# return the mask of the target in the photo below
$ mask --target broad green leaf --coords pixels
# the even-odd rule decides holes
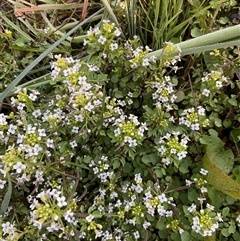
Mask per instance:
[[[143,155],[142,160],[143,163],[148,164],[153,163],[151,164],[156,164],[159,159],[158,155],[154,153],[153,154],[147,155]]]
[[[225,119],[223,122],[223,126],[226,128],[228,128],[232,126],[232,121],[228,119]]]
[[[214,124],[218,127],[222,127],[222,120],[218,118],[217,117],[214,121]]]
[[[212,164],[212,160],[216,154],[216,152],[210,152],[207,148],[207,151],[203,158],[202,162],[203,166],[207,171],[208,169],[208,175],[206,176],[206,180],[207,180],[209,184],[216,188],[218,190],[236,199],[240,200],[240,185],[225,173],[218,167],[213,163]]]
[[[100,211],[96,210],[97,211],[93,211],[92,216],[93,214],[94,218],[101,218],[102,217],[102,213],[101,215]]]
[[[230,234],[228,228],[224,228],[221,230],[221,234],[225,237],[228,237]]]
[[[176,94],[177,98],[176,97],[176,102],[179,102],[183,100],[185,96],[184,92],[180,90],[180,92],[179,90]]]
[[[190,241],[191,240],[191,236],[190,235],[188,232],[183,232],[181,235],[181,241]]]
[[[217,166],[219,168],[225,173],[228,174],[232,171],[234,162],[234,156],[231,150],[229,149],[225,151],[223,151],[217,152],[211,160],[211,162]]]
[[[212,136],[203,135],[203,136],[200,140],[201,144],[203,144],[207,146],[209,152],[212,152],[220,150],[224,147],[224,144],[220,138],[214,135],[215,136],[211,135]]]

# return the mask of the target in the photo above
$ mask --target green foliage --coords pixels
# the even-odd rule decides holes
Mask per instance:
[[[70,47],[64,40],[79,27],[99,17],[97,13],[78,25],[52,45],[18,76],[1,97],[11,108],[0,114],[0,197],[1,203],[0,240],[67,240],[71,241],[80,240],[197,240],[202,241],[239,240],[240,217],[239,208],[240,172],[239,139],[239,82],[236,78],[239,65],[239,50],[235,48],[205,52],[203,56],[194,57],[189,63],[179,55],[180,46],[185,54],[195,48],[204,49],[203,44],[205,40],[209,49],[213,49],[220,33],[221,41],[232,39],[237,27],[228,28],[175,45],[167,41],[186,36],[186,28],[191,24],[193,37],[208,32],[218,13],[237,4],[233,1],[171,1],[171,5],[164,1],[149,2],[141,1],[110,2],[102,0],[101,4],[105,6],[105,12],[112,20],[104,20],[87,31],[82,50],[86,55],[82,58],[52,54],[50,64],[51,72],[18,87],[10,99],[5,97],[51,49],[60,44]],[[1,37],[2,42],[12,44],[6,48],[2,57],[6,59],[12,48],[27,49],[29,42],[22,33],[16,38],[11,38],[11,33],[7,31]],[[152,49],[163,47],[159,52],[153,52],[144,42],[151,32]],[[14,66],[10,65],[4,76],[10,79]],[[41,16],[51,26],[46,17],[49,12]],[[41,85],[45,80],[50,87]],[[22,64],[31,63],[24,58]],[[141,19],[143,28],[138,28]],[[180,12],[186,6],[188,11]],[[14,23],[11,28],[18,29]]]

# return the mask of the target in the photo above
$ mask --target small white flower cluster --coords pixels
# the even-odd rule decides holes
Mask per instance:
[[[28,201],[30,202],[30,207],[31,211],[30,213],[31,217],[31,221],[33,225],[40,229],[49,221],[51,221],[51,225],[47,228],[49,233],[56,231],[64,230],[64,226],[62,225],[61,218],[62,214],[64,218],[69,224],[77,225],[77,221],[74,214],[71,210],[66,210],[62,212],[62,208],[64,209],[68,204],[65,196],[63,196],[61,190],[60,191],[61,186],[56,187],[58,188],[54,188],[43,191],[36,195],[36,199],[31,196],[28,197]]]
[[[177,97],[174,93],[174,85],[171,80],[171,78],[170,76],[166,76],[162,77],[154,76],[154,81],[152,81],[152,87],[154,91],[153,92],[152,97],[155,102],[156,107],[161,107],[162,105],[166,107],[168,111],[172,110],[172,106],[171,106],[175,101],[177,98]]]
[[[184,125],[188,127],[192,130],[195,131],[199,131],[200,129],[200,127],[205,127],[209,124],[209,120],[206,118],[205,114],[205,110],[202,106],[198,106],[196,111],[193,107],[188,109],[183,110],[182,114],[180,115],[183,116],[179,118],[179,123],[180,125]]]
[[[152,216],[156,215],[156,213],[161,217],[170,217],[173,215],[173,211],[171,209],[167,209],[167,208],[168,204],[170,208],[170,205],[176,206],[175,205],[172,201],[174,200],[171,197],[169,198],[168,199],[164,193],[157,195],[152,193],[149,189],[147,193],[146,191],[144,198],[143,197],[144,202],[144,206],[145,205],[147,209],[147,213],[151,215]],[[165,205],[166,203],[167,205]]]
[[[211,71],[210,73],[206,73],[204,77],[202,79],[202,87],[203,85],[202,95],[209,97],[210,94],[216,92],[226,84],[228,83],[228,79],[224,76],[223,75],[221,72],[217,71]]]
[[[198,211],[198,216],[193,217],[193,221],[192,230],[196,232],[196,233],[200,233],[203,237],[210,236],[212,236],[215,231],[219,228],[219,222],[223,221],[220,214],[219,213],[214,217],[210,214],[211,210],[212,209],[209,208],[205,209],[201,209],[199,213]],[[194,208],[193,212],[196,212]],[[192,209],[188,209],[191,211],[192,211]],[[213,206],[209,205],[207,206],[211,206],[211,207]]]
[[[109,167],[109,164],[105,163],[108,161],[108,157],[106,156],[101,156],[100,159],[96,161],[96,162],[92,160],[89,164],[89,167],[92,168],[93,171],[96,176],[100,179],[102,183],[107,183],[111,178],[113,174],[113,172],[108,171]]]
[[[118,127],[114,130],[114,135],[119,143],[128,145],[130,147],[134,147],[138,145],[139,141],[141,141],[144,137],[144,132],[148,130],[147,124],[139,122],[138,117],[130,113],[129,117],[125,115],[121,115],[119,118],[114,120],[113,126],[114,126]]]
[[[187,136],[183,135],[180,137],[180,133],[178,132],[173,132],[172,134],[168,133],[164,136],[160,138],[158,142],[161,145],[158,148],[159,156],[160,154],[163,158],[162,160],[164,164],[169,165],[169,163],[172,157],[181,160],[186,157],[187,153],[187,151],[186,151],[188,147],[187,144],[189,140],[189,139]]]

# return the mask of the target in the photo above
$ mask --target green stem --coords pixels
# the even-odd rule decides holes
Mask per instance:
[[[214,32],[182,42],[179,43],[174,45],[176,50],[170,55],[172,56],[180,54],[180,55],[184,55],[197,53],[201,52],[214,50],[214,49],[230,47],[237,45],[239,45],[240,41],[239,36],[240,38],[240,24],[238,24],[238,25],[219,30],[215,32]],[[165,55],[165,51],[164,48],[147,54],[146,57],[148,58],[154,55],[158,58],[160,58]],[[183,52],[179,52],[179,48],[181,51]]]

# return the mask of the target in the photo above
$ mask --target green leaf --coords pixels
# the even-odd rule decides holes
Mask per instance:
[[[229,18],[227,17],[220,17],[218,20],[218,22],[224,25],[228,23],[229,22]]]
[[[119,160],[115,160],[113,163],[113,169],[117,169],[120,165],[120,161]]]
[[[213,129],[209,129],[208,131],[210,135],[214,137],[218,137],[218,132],[217,131]]]
[[[189,201],[193,202],[198,199],[198,195],[199,196],[197,192],[195,192],[197,191],[193,189],[189,192],[188,197]]]
[[[22,47],[26,46],[25,45],[24,39],[23,38],[19,38],[14,41],[14,42],[17,46]]]
[[[226,208],[223,208],[222,214],[224,217],[228,215],[230,210],[230,208],[228,207],[224,207]]]
[[[100,211],[97,210],[92,213],[92,214],[94,217],[95,218],[101,218],[102,217],[102,213],[101,215]]]
[[[111,78],[111,82],[114,83],[116,83],[120,80],[119,79],[118,75],[113,75]]]
[[[202,136],[204,137],[200,138],[200,142],[201,144],[205,144],[207,147],[209,152],[212,152],[220,150],[224,147],[224,144],[221,139],[216,136],[210,136],[204,135]]]
[[[228,237],[230,234],[228,228],[223,228],[221,232],[221,233],[224,237]]]
[[[127,162],[126,162],[124,166],[123,165],[123,169],[124,173],[131,173],[133,168],[132,169],[132,165]]]
[[[190,241],[191,239],[191,237],[189,233],[185,231],[181,234],[181,241]]]
[[[197,37],[202,35],[202,33],[200,29],[196,27],[194,27],[191,31],[191,36],[193,37]]]
[[[176,94],[177,97],[175,101],[178,102],[179,102],[183,100],[185,96],[184,92],[180,90],[180,92],[179,90]]]
[[[234,156],[231,150],[229,149],[225,151],[221,151],[215,154],[211,160],[211,162],[217,166],[219,168],[225,173],[228,174],[232,171],[234,163]]]
[[[1,214],[4,215],[6,213],[7,209],[8,208],[12,193],[12,184],[9,173],[7,173],[8,181],[8,189],[5,195],[1,205]]]
[[[161,169],[157,168],[155,168],[154,172],[158,178],[162,178],[163,177],[163,173],[162,173]]]
[[[214,123],[217,127],[222,127],[222,120],[218,118],[215,118]]]
[[[229,233],[232,234],[236,232],[236,227],[234,223],[232,221],[228,229]]]
[[[114,93],[116,98],[123,98],[124,96],[122,92],[116,89],[115,93]]]
[[[180,163],[179,170],[181,173],[185,174],[189,172],[188,168],[191,164],[191,160],[189,159],[185,159],[184,161]]]
[[[228,101],[231,105],[236,107],[237,105],[238,107],[238,101],[234,98],[229,99]]]
[[[230,133],[230,140],[231,140],[236,143],[238,143],[240,139],[240,128],[236,128],[238,129],[231,130]]]
[[[232,126],[232,121],[228,119],[225,119],[223,122],[223,126],[226,128],[228,128]]]
[[[208,195],[210,199],[212,204],[214,204],[214,206],[217,210],[218,209],[223,205],[224,198],[225,200],[225,196],[224,194],[213,187],[209,187],[208,190]]]
[[[157,222],[156,227],[157,229],[161,230],[165,230],[166,228],[166,224],[162,218],[161,220]]]
[[[212,164],[212,160],[216,154],[217,153],[211,150],[213,149],[206,147],[207,151],[202,160],[203,168],[207,169],[208,170],[208,174],[206,177],[206,179],[210,185],[211,185],[220,191],[236,199],[240,200],[240,185],[234,180],[225,173],[218,167],[213,163]]]
[[[146,164],[146,165],[150,164],[150,163],[154,165],[155,164],[158,162],[159,158],[157,154],[155,153],[148,155],[143,155],[142,160],[142,162]]]

